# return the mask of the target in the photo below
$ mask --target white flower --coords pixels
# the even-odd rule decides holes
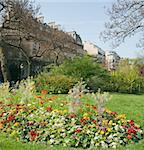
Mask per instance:
[[[55,136],[54,135],[50,135],[50,138],[54,138]]]
[[[108,145],[103,141],[101,141],[101,146],[104,148],[108,148]]]
[[[113,142],[109,145],[113,148],[116,148],[117,143],[115,142]]]
[[[54,139],[50,139],[50,144],[53,144],[54,143]]]
[[[98,138],[98,136],[96,136],[95,135],[94,140],[97,140]]]
[[[115,127],[114,127],[117,132],[119,128],[119,127],[117,124]]]
[[[109,140],[113,139],[113,135],[111,134],[106,138]]]

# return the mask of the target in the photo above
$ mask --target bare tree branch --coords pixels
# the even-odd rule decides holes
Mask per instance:
[[[100,36],[102,37],[104,41],[107,41],[112,40],[113,46],[116,47],[120,45],[122,43],[128,38],[133,36],[138,33],[144,33],[144,0],[117,0],[117,2],[112,5],[112,8],[107,11],[110,18],[109,23],[108,21],[105,25],[106,30],[102,32]]]

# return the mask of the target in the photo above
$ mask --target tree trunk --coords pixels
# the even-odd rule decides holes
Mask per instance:
[[[5,57],[4,51],[2,47],[0,47],[0,55],[1,69],[2,73],[4,81],[4,82],[9,81],[10,81],[10,76],[7,66],[7,61]]]

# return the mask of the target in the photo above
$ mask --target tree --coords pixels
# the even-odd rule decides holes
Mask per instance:
[[[0,22],[1,20],[2,26],[0,27],[1,39],[1,43],[0,41],[1,46],[6,45],[16,48],[20,51],[25,58],[28,64],[27,75],[28,77],[30,74],[30,66],[32,61],[36,58],[46,60],[50,58],[50,57],[54,57],[55,61],[54,61],[57,65],[61,61],[60,58],[63,57],[63,58],[67,57],[67,54],[77,53],[77,45],[72,37],[67,34],[63,31],[56,29],[54,29],[49,26],[45,23],[41,22],[38,17],[39,13],[39,7],[35,6],[34,3],[31,3],[30,0],[1,0],[0,3],[0,13],[1,17]],[[32,41],[34,45],[35,43],[36,45],[36,49],[34,53],[31,53],[31,49],[28,48],[27,43]],[[3,67],[7,67],[6,63],[2,68],[2,70],[7,70],[3,68]],[[7,78],[5,75],[5,80],[6,82]],[[4,53],[4,50],[1,51]],[[1,61],[4,60],[3,58]]]
[[[144,49],[144,0],[118,0],[113,4],[111,9],[108,9],[108,14],[110,17],[110,21],[105,24],[106,30],[101,33],[102,38],[103,36],[104,41],[113,40],[112,45],[115,47],[119,46],[120,44],[124,42],[126,38],[131,37],[138,33],[141,33],[142,36],[140,40],[139,46],[143,47]]]
[[[133,59],[123,59],[119,64],[119,65],[116,71],[112,72],[112,79],[113,87],[113,91],[119,92],[130,93],[136,93],[143,92],[144,86],[144,81],[143,83],[144,79],[140,74],[139,65],[138,67],[137,60]]]
[[[49,40],[46,44],[46,54],[49,54],[49,57],[53,57],[50,59],[53,59],[55,64],[58,65],[64,61],[64,60],[68,58],[72,58],[77,55],[81,55],[82,50],[83,51],[81,46],[78,46],[78,45],[74,39],[69,35],[63,31],[61,30],[51,28],[50,31],[49,36]]]
[[[25,39],[29,39],[31,37],[35,38],[34,37],[33,31],[37,31],[35,30],[38,29],[39,25],[35,18],[39,11],[39,8],[34,6],[29,0],[1,0],[0,3],[0,17],[1,21],[0,34],[1,32],[0,43],[1,47],[2,47],[5,45],[9,45],[9,46],[17,48],[20,52],[21,51],[26,60],[28,64],[28,76],[30,73],[30,58],[28,54],[29,52],[24,49],[22,45],[23,40]],[[7,74],[9,73],[5,73],[3,72],[9,69],[3,68],[7,66],[6,65],[4,60],[4,56],[3,54],[3,59],[0,60],[4,62],[1,64],[5,64],[5,65],[2,65],[2,69],[4,77],[4,81],[9,80]],[[1,53],[5,53],[3,48],[2,48]]]

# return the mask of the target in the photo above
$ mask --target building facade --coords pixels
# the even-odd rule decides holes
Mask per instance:
[[[106,66],[109,71],[114,70],[116,69],[120,61],[120,56],[114,51],[108,51],[110,52],[106,52],[105,62]]]
[[[85,41],[84,44],[84,50],[86,50],[87,54],[90,55],[100,63],[104,64],[105,62],[105,50],[104,52],[101,48],[94,44],[88,41]]]

